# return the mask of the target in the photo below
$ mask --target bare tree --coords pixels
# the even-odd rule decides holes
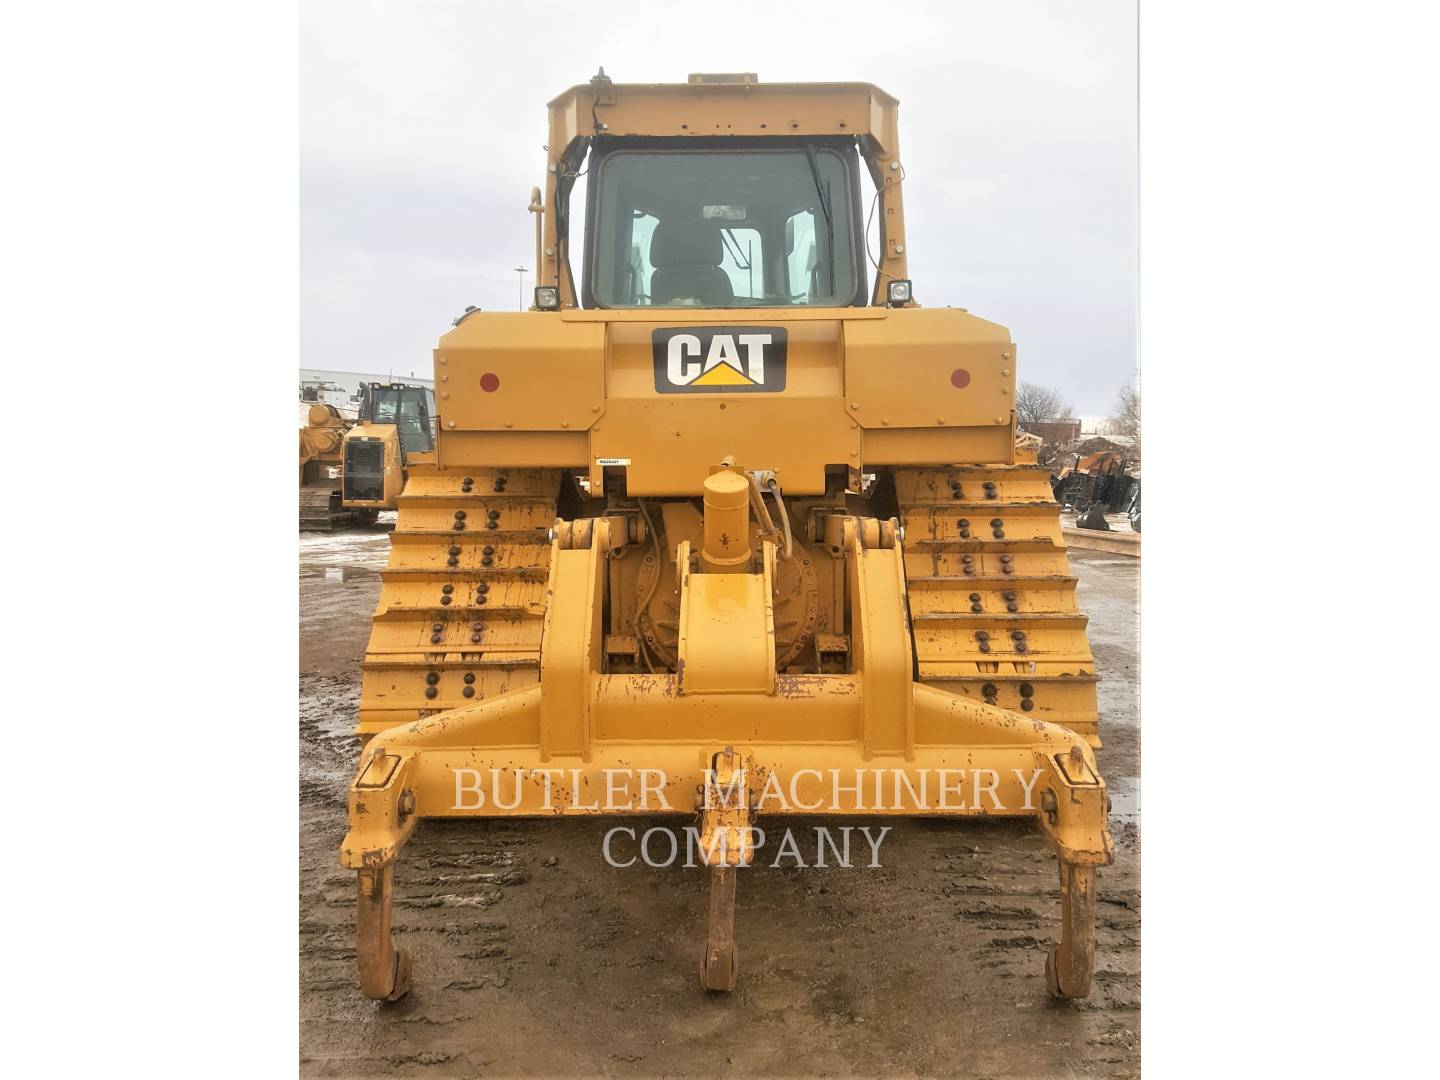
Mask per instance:
[[[1121,389],[1113,407],[1114,411],[1107,421],[1106,428],[1108,433],[1124,436],[1134,440],[1133,452],[1134,456],[1139,456],[1141,435],[1141,414],[1140,393],[1136,381],[1132,380]]]
[[[1031,425],[1044,421],[1070,417],[1073,409],[1056,389],[1021,381],[1016,391],[1015,410],[1017,422],[1020,427],[1028,430]]]

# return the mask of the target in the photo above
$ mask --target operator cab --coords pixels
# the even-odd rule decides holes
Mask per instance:
[[[360,419],[365,424],[396,425],[403,462],[412,453],[434,450],[436,433],[435,420],[434,393],[430,388],[398,383],[386,384],[372,382],[361,387]]]

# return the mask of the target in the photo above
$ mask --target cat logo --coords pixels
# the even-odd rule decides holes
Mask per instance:
[[[779,392],[784,390],[786,381],[787,331],[780,327],[748,326],[657,328],[652,335],[653,362],[656,391],[660,393],[709,393]]]

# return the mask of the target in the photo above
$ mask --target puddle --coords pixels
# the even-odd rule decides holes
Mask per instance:
[[[377,571],[384,568],[388,561],[390,542],[390,528],[379,526],[334,533],[301,533],[299,544],[299,558],[301,577],[330,579],[330,571],[338,569],[347,574],[357,571]]]
[[[301,566],[300,575],[302,579],[323,579],[328,582],[345,583],[353,580],[376,577],[377,572],[376,568],[360,565],[326,566]]]
[[[1140,809],[1139,791],[1133,783],[1127,780],[1116,781],[1109,791],[1111,804],[1109,817],[1130,820],[1138,820]]]

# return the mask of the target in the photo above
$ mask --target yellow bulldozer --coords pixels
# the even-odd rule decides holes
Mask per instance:
[[[402,383],[369,382],[361,386],[357,418],[348,418],[334,405],[319,403],[308,406],[307,425],[300,429],[301,484],[300,501],[300,529],[308,531],[330,531],[357,523],[373,523],[381,510],[395,510],[412,454],[433,452],[436,436],[434,394],[430,388]]]
[[[434,392],[427,387],[402,383],[371,382],[362,385],[358,421],[344,435],[341,495],[343,507],[357,511],[372,522],[381,509],[396,509],[412,455],[433,452],[436,437]]]
[[[691,75],[687,84],[615,84],[602,73],[550,102],[545,189],[532,192],[538,276],[530,311],[463,315],[434,350],[439,429],[433,452],[412,454],[364,663],[357,732],[363,741],[340,862],[357,873],[358,978],[367,997],[394,1001],[408,990],[412,964],[390,933],[396,856],[423,818],[665,815],[690,823],[711,893],[699,978],[705,990],[733,990],[739,973],[734,917],[740,870],[755,864],[766,814],[1028,817],[1057,854],[1060,922],[1045,968],[1052,994],[1085,997],[1094,969],[1095,871],[1113,858],[1106,786],[1097,769],[1096,675],[1047,473],[1015,439],[1016,348],[1006,329],[954,307],[922,306],[910,273],[896,99],[868,83],[764,84],[751,75]],[[589,174],[584,206],[569,201],[580,174]],[[866,202],[878,234],[867,244]],[[862,199],[861,168],[875,195]]]

